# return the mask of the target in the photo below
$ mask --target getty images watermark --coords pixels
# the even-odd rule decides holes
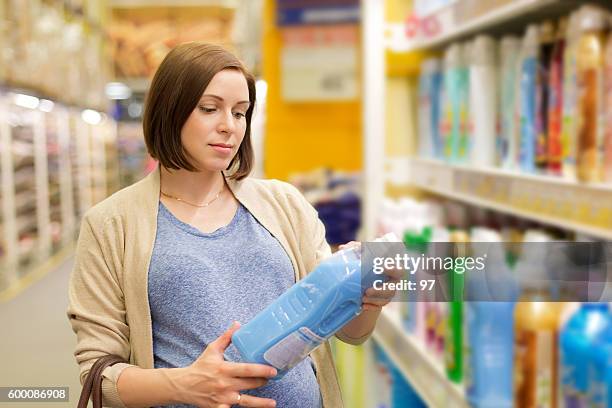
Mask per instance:
[[[437,302],[460,301],[516,301],[528,292],[535,293],[544,301],[581,302],[612,302],[612,242],[600,242],[554,241],[550,242],[471,242],[467,243],[437,242],[411,247],[400,242],[394,243],[368,242],[362,244],[362,287],[367,288],[372,287],[377,290],[393,290],[400,292],[394,301],[432,301]],[[394,281],[388,278],[387,270],[397,270]]]

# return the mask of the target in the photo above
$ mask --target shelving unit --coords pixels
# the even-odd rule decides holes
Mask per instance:
[[[596,238],[612,240],[612,209],[609,204],[612,200],[612,186],[600,184],[584,184],[549,176],[522,174],[495,168],[475,168],[459,165],[453,165],[426,159],[411,159],[410,164],[410,183],[425,191],[455,200],[546,224],[567,230],[589,235]]]
[[[108,185],[116,186],[119,180],[107,180],[114,174],[107,171],[106,150],[116,142],[115,123],[107,118],[98,124],[85,123],[81,116],[81,110],[55,103],[51,112],[42,112],[34,104],[30,107],[19,106],[16,102],[16,94],[9,92],[0,95],[0,145],[7,148],[0,148],[1,201],[2,205],[0,229],[0,298],[4,298],[7,293],[13,293],[16,287],[22,287],[32,273],[44,269],[47,262],[58,262],[57,254],[68,255],[77,234],[77,222],[86,210],[109,194]]]
[[[469,407],[463,389],[458,385],[451,382],[447,377],[442,366],[430,356],[421,344],[405,331],[401,324],[399,314],[388,308],[384,308],[378,320],[376,329],[373,335],[375,341],[382,347],[385,352],[395,363],[404,376],[408,379],[415,390],[429,407],[446,407],[450,408]]]
[[[395,59],[373,53],[366,55],[374,40],[384,37],[385,51],[403,55],[416,63],[422,55],[438,54],[451,43],[470,39],[482,33],[499,37],[504,34],[523,34],[527,25],[566,15],[586,2],[577,0],[510,0],[480,1],[478,9],[468,10],[476,1],[459,0],[418,20],[411,21],[404,19],[399,23],[388,23],[378,13],[364,13],[364,145],[366,192],[367,199],[364,211],[365,239],[374,239],[376,221],[383,197],[381,186],[390,186],[394,192],[419,191],[542,224],[604,240],[612,240],[612,185],[586,184],[546,175],[527,174],[496,168],[476,168],[428,159],[400,156],[387,157],[382,135],[386,135],[385,113],[386,95],[374,88],[385,89],[386,63]],[[372,337],[384,350],[429,407],[468,407],[462,387],[449,381],[440,362],[434,359],[423,346],[403,329],[399,315],[392,310],[384,309]],[[610,1],[588,1],[610,8]],[[375,0],[363,2],[375,9]],[[386,114],[386,121],[401,120]],[[378,34],[369,31],[372,27],[378,28]],[[412,31],[417,34],[409,38],[406,33]],[[409,152],[412,146],[401,145]],[[406,22],[415,24],[407,29]],[[399,126],[389,126],[396,131]]]

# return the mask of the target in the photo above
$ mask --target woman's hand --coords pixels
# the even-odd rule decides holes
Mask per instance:
[[[396,294],[396,290],[384,290],[380,289],[378,290],[372,287],[367,289],[362,299],[362,310],[365,311],[379,310],[390,302]],[[402,272],[395,269],[386,269],[383,274],[386,277],[385,281],[395,283],[400,281],[402,274]],[[355,241],[350,242],[339,246],[340,249],[354,247],[360,247],[362,243]]]
[[[191,366],[187,367],[185,372],[177,386],[184,402],[200,407],[211,408],[228,408],[232,405],[239,405],[245,407],[276,407],[276,402],[271,399],[260,398],[240,393],[240,391],[258,388],[266,384],[268,380],[277,374],[276,369],[266,365],[228,362],[223,359],[224,350],[230,345],[232,334],[241,326],[236,321],[227,331],[214,341],[210,343],[202,354]]]

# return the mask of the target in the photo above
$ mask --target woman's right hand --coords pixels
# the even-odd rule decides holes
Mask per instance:
[[[229,329],[214,341],[209,344],[197,360],[186,369],[181,379],[179,388],[185,402],[199,407],[210,408],[229,408],[233,405],[239,405],[245,407],[275,407],[276,403],[273,399],[260,398],[240,393],[240,391],[258,388],[266,384],[270,378],[274,377],[277,373],[275,368],[261,364],[236,363],[225,361],[223,356],[225,350],[231,342],[231,336],[241,325],[236,321]]]

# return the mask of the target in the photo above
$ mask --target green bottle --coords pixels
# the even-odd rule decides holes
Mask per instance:
[[[463,341],[463,302],[464,280],[464,271],[458,267],[459,264],[455,261],[453,270],[448,279],[449,289],[448,316],[445,343],[445,363],[447,375],[450,380],[457,383],[463,382],[463,352],[464,348]],[[454,257],[458,258],[467,256],[467,244],[469,240],[467,233],[459,230],[451,233],[451,240],[454,244],[455,252]]]

